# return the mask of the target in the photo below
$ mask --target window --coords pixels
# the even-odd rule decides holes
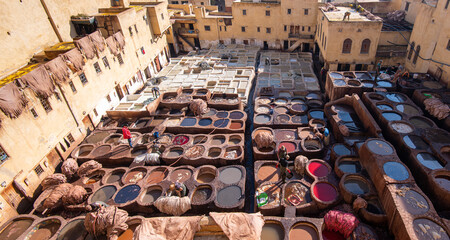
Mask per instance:
[[[351,51],[352,44],[352,40],[351,39],[347,39],[345,40],[344,40],[343,44],[342,53],[350,53]]]
[[[121,66],[124,62],[121,54],[119,53],[117,56],[117,58],[119,62],[119,63]]]
[[[450,0],[447,0],[445,7],[445,9],[449,9],[448,8],[450,1]]]
[[[304,9],[304,15],[308,15],[309,10],[308,9]]]
[[[224,44],[224,40],[219,40],[219,42],[220,44]]]
[[[172,4],[179,4],[179,1],[172,1]]]
[[[225,25],[224,27],[224,31],[226,32],[227,31],[227,27]]]
[[[88,83],[87,79],[84,73],[80,73],[79,76],[80,80],[82,83],[84,85]]]
[[[243,40],[243,44],[246,45],[248,45],[249,41],[248,43],[248,40]]]
[[[418,45],[415,51],[415,54],[413,60],[413,64],[416,64],[417,62],[418,56],[419,58],[420,49],[420,45]]]
[[[327,41],[326,42],[326,37],[323,39],[325,39],[324,42],[325,40],[324,45],[324,49],[326,49],[326,45]]]
[[[243,9],[242,11],[243,15],[246,15],[246,9]]]
[[[271,28],[266,28],[266,33],[270,33],[269,34],[271,33]]]
[[[304,33],[305,29],[305,26],[302,26],[302,30]]]
[[[450,41],[449,39],[447,46],[447,50],[450,50]],[[449,1],[450,1],[450,0],[449,0]]]
[[[290,10],[292,9],[287,9],[287,14],[289,14],[290,15],[292,11]]]
[[[72,134],[70,132],[67,136],[67,138],[71,144],[72,143],[76,141],[75,140]]]
[[[130,36],[133,36],[132,27],[130,25],[129,30]]]
[[[98,113],[94,107],[93,112],[96,118],[98,115]]]
[[[365,53],[369,53],[370,46],[371,42],[370,39],[364,39],[361,46],[361,49],[360,53],[365,54]]]
[[[110,102],[111,102],[111,98],[109,94],[106,96],[107,101]]]
[[[257,27],[257,32],[260,32],[260,27]]]
[[[0,145],[0,163],[2,163],[8,159],[9,157],[8,155]]]
[[[231,44],[236,44],[236,39],[232,38],[231,39]]]
[[[109,63],[107,57],[106,56],[102,58],[103,62],[103,63],[105,67],[106,68],[110,69]]]
[[[405,11],[408,11],[409,9],[410,3],[408,2],[406,2],[405,7]]]
[[[134,28],[136,33],[138,33],[137,27],[135,23],[134,25]]]
[[[99,62],[95,62],[93,65],[95,70],[97,73],[101,73],[102,71],[98,63]]]
[[[204,2],[201,2],[201,5],[204,5]]]
[[[414,51],[415,46],[415,42],[412,42],[410,46],[410,49],[408,55],[408,60],[411,60],[412,55]]]
[[[161,13],[161,19],[164,20],[164,15],[165,14]]]
[[[40,164],[38,164],[35,168],[34,170],[38,177],[39,176],[44,172],[44,171]]]
[[[188,1],[181,1],[181,4],[188,4]]]
[[[52,108],[47,98],[43,99],[45,98],[40,98],[40,101],[43,107],[47,113],[53,110],[52,109]]]
[[[181,28],[185,28],[185,24],[184,23],[180,23]]]
[[[284,30],[286,33],[287,29],[287,25],[284,25]]]
[[[219,30],[222,31],[222,26],[219,26]]]
[[[55,98],[59,101],[61,101],[61,99],[59,93],[55,91],[54,96],[55,94]]]
[[[205,25],[204,27],[205,31],[210,31],[210,26],[209,25]]]
[[[77,91],[72,81],[69,81],[69,86],[70,86],[73,93],[76,93]]]
[[[266,16],[270,16],[270,10],[266,10],[265,13]]]
[[[245,32],[246,28],[245,30],[245,27],[241,27],[241,31],[244,32]]]

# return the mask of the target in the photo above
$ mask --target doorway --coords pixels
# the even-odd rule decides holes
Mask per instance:
[[[200,42],[198,38],[194,38],[195,47],[198,47],[196,48],[201,49],[200,44]]]
[[[115,89],[118,96],[119,100],[123,98],[124,96],[124,95],[119,85],[116,85]]]
[[[264,41],[263,44],[263,48],[264,50],[268,50],[268,45],[267,41]]]
[[[287,50],[289,47],[289,41],[288,40],[284,40],[283,45],[283,50]]]

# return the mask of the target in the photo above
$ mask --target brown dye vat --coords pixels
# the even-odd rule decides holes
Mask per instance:
[[[134,157],[147,153],[147,149],[145,147],[143,148],[136,148],[131,151],[131,155]]]
[[[92,146],[83,146],[79,147],[78,153],[78,157],[83,157],[89,155],[91,151],[92,151],[94,147]]]
[[[266,193],[268,197],[268,201],[266,205],[264,205],[264,208],[272,208],[280,206],[280,199],[282,198],[281,193],[281,187],[275,184],[267,184],[257,188],[257,191],[261,191]]]
[[[159,142],[162,144],[171,144],[172,142],[172,136],[167,134],[162,134],[159,140]]]
[[[241,122],[233,121],[232,121],[230,125],[230,129],[238,129],[242,128],[243,124]]]
[[[299,134],[301,134],[298,136],[302,139],[305,139],[309,137],[312,138],[314,136],[314,132],[312,130],[308,129],[302,129]]]
[[[152,203],[158,199],[162,194],[162,189],[159,187],[155,187],[153,188],[149,188],[146,192],[144,196],[142,197],[142,201],[144,204],[148,204]]]
[[[66,224],[59,233],[57,239],[58,240],[85,240],[85,239],[88,234],[87,230],[85,228],[84,223],[84,219],[76,219]]]
[[[449,192],[450,192],[450,181],[448,176],[437,176],[435,179],[436,183],[442,188]]]
[[[133,170],[126,175],[124,182],[125,184],[130,183],[134,183],[138,182],[144,178],[146,174],[147,171],[144,169],[135,169],[137,170]]]
[[[225,141],[225,137],[223,136],[216,136],[211,140],[211,144],[214,145],[220,145],[224,143]]]
[[[172,182],[180,182],[180,183],[184,182],[189,179],[192,175],[192,170],[187,168],[179,168],[181,169],[177,169],[172,172],[169,177]]]
[[[46,240],[51,238],[57,231],[61,225],[61,222],[58,220],[48,220],[41,223],[36,226],[37,229],[34,233],[30,233],[28,240]]]
[[[274,111],[279,114],[284,114],[288,113],[288,109],[285,107],[278,107],[274,108]]]
[[[165,119],[154,119],[150,124],[150,126],[155,127],[153,126],[158,126],[163,123]]]
[[[232,145],[236,145],[240,143],[242,140],[242,138],[238,136],[231,136],[229,139],[228,144]]]
[[[283,130],[276,132],[275,136],[277,140],[295,140],[297,137],[296,131],[292,130]]]
[[[280,177],[280,173],[276,167],[277,166],[271,165],[263,165],[263,166],[259,168],[257,175],[258,180],[260,180],[264,182],[272,182],[279,181]]]
[[[424,197],[419,193],[413,190],[407,190],[400,189],[397,193],[397,197],[400,201],[400,203],[410,214],[415,215],[425,214],[429,210],[429,206],[428,203]]]
[[[219,148],[210,148],[208,152],[208,157],[215,158],[215,157],[219,157],[221,153],[221,149]]]
[[[310,195],[310,189],[306,186],[304,184],[297,182],[293,182],[295,183],[289,183],[285,188],[284,196],[285,204],[289,206],[294,206],[288,201],[289,195],[293,195],[298,197],[300,201],[299,205],[305,204],[311,202],[312,200]]]
[[[186,150],[185,154],[184,154],[186,158],[197,158],[203,155],[205,151],[205,147],[201,145],[195,145],[197,146],[190,147],[190,148]]]
[[[150,120],[138,120],[135,124],[135,128],[141,128],[145,127]]]
[[[85,184],[93,184],[101,180],[104,174],[105,173],[99,173],[94,175],[89,177],[85,182]]]
[[[418,239],[419,240],[437,239],[442,240],[448,240],[450,239],[448,235],[445,231],[440,225],[435,222],[425,218],[418,218],[420,219],[415,219],[413,222],[413,228],[415,232]]]
[[[420,114],[420,111],[415,107],[411,105],[407,104],[398,104],[396,107],[397,110],[408,115],[416,115]]]
[[[132,240],[133,238],[134,233],[136,228],[140,225],[140,223],[138,224],[134,224],[129,226],[128,229],[123,232],[117,239],[118,240]]]
[[[259,98],[257,101],[258,104],[267,104],[271,102],[271,100],[267,98]]]
[[[17,239],[20,235],[24,233],[24,231],[30,227],[34,220],[32,219],[17,219],[19,220],[15,220],[12,222],[0,232],[0,239],[5,240],[13,240]]]
[[[192,202],[194,203],[198,203],[205,202],[211,197],[212,193],[212,188],[209,186],[201,186],[197,188],[196,188],[192,196]]]
[[[266,222],[263,227],[262,230],[261,236],[261,240],[284,240],[285,236],[284,229],[281,224],[273,222]]]
[[[120,135],[116,135],[109,137],[106,141],[105,143],[111,144],[115,143],[119,143],[120,137],[121,139]]]
[[[87,143],[94,144],[102,141],[112,133],[110,132],[97,132],[91,135],[86,138],[85,143]]]
[[[232,148],[227,148],[225,154],[225,156],[223,156],[227,159],[234,159],[240,157],[242,153],[241,149],[238,147],[230,147]]]
[[[102,156],[107,154],[111,151],[112,147],[109,145],[103,145],[98,147],[92,152],[93,157],[94,156]]]
[[[106,182],[106,183],[111,184],[109,183],[114,183],[118,182],[122,178],[125,173],[125,171],[116,171],[112,173],[108,178]]]
[[[320,239],[318,233],[316,229],[312,224],[308,223],[301,223],[294,225],[291,229],[289,233],[289,239],[294,240],[298,239],[305,240],[318,240]]]
[[[183,149],[181,148],[171,148],[168,153],[167,156],[168,157],[173,158],[180,157],[183,153]]]
[[[278,115],[275,120],[280,123],[289,123],[290,117],[288,115],[282,114],[283,115]]]
[[[306,150],[313,151],[322,149],[322,145],[319,140],[313,139],[309,139],[304,141],[304,146]]]
[[[420,116],[416,116],[409,119],[410,123],[415,127],[420,129],[421,128],[429,128],[433,127],[433,123],[429,120],[425,118]]]
[[[149,184],[153,184],[158,183],[162,181],[167,177],[168,173],[169,172],[164,170],[166,169],[162,168],[159,168],[152,171],[147,178],[147,183]]]
[[[127,156],[130,150],[130,147],[127,145],[124,145],[116,147],[113,151],[110,152],[111,157],[120,157]]]
[[[199,169],[196,180],[200,183],[208,183],[214,181],[215,177],[216,177],[216,173],[215,169],[207,167],[204,167]]]
[[[196,136],[193,141],[193,144],[200,144],[205,143],[208,139],[208,137],[206,136]]]

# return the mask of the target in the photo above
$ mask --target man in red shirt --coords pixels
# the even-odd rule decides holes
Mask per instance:
[[[126,127],[128,126],[125,126],[122,128],[123,138],[128,140],[129,145],[132,149],[133,145],[132,147],[132,142],[131,138],[132,138],[131,134],[128,128]]]

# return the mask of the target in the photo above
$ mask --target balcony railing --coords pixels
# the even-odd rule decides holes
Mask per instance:
[[[314,35],[304,34],[293,33],[289,33],[289,38],[293,38],[306,39],[313,39],[314,37]]]
[[[179,30],[178,28],[178,33],[181,35],[198,35],[199,31],[198,29],[188,29],[180,28]]]

